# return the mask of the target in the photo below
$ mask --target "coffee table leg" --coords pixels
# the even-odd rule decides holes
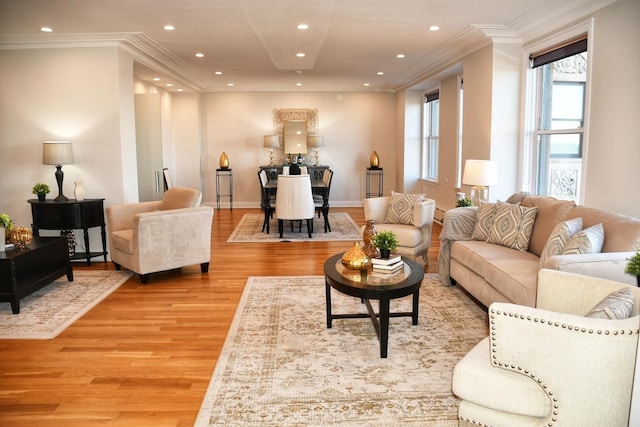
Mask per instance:
[[[412,321],[412,325],[416,325],[418,324],[418,320],[419,300],[419,288],[415,291],[413,295],[413,300]]]
[[[332,324],[331,303],[331,287],[327,281],[325,279],[325,286],[326,308],[327,324],[327,328],[332,328]]]
[[[380,337],[380,358],[387,358],[388,340],[389,325],[390,299],[380,299],[379,306]]]

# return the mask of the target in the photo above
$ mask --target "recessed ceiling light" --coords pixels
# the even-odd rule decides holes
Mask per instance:
[[[48,27],[42,27],[41,26],[40,31],[45,32],[52,32],[53,30],[52,28]]]
[[[403,54],[400,54],[396,55],[396,57],[402,59],[400,58],[405,58],[405,55]]]
[[[297,28],[301,30],[305,30],[309,28],[310,27],[306,24],[302,23],[297,26]]]
[[[171,31],[175,30],[175,27],[172,25],[165,25],[163,28],[164,30]]]
[[[234,83],[228,83],[227,86],[229,87],[233,87],[234,85]]]
[[[440,27],[436,25],[433,25],[429,27],[429,30],[432,31],[436,31],[440,30]]]
[[[297,85],[295,86],[302,86],[303,84],[299,82],[295,84]]]
[[[364,83],[363,86],[368,87],[370,86],[370,83]]]
[[[304,72],[301,70],[296,70],[295,73],[297,74],[301,74]]]
[[[153,81],[159,81],[162,80],[158,77],[155,77],[154,76]]]
[[[217,75],[222,75],[222,72],[220,71],[215,71],[214,74]]]
[[[166,86],[169,87],[173,87],[173,84],[169,83],[167,83]]]
[[[205,55],[202,53],[199,52],[194,55],[199,58],[203,58]]]
[[[296,56],[300,58],[307,56],[304,53],[300,52],[295,54],[297,55]]]
[[[380,72],[382,71],[378,72],[377,71],[377,75],[381,76],[384,75],[384,72]]]
[[[184,90],[180,88],[176,90],[179,92],[183,92]]]

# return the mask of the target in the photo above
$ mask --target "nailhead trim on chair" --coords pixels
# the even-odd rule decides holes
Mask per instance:
[[[543,383],[541,379],[527,369],[523,369],[522,367],[497,361],[496,350],[495,348],[497,344],[494,342],[495,332],[495,320],[496,316],[506,316],[522,320],[531,321],[535,323],[546,324],[551,327],[559,327],[581,333],[604,335],[608,335],[611,333],[616,336],[619,334],[627,334],[631,335],[640,333],[640,330],[616,330],[612,332],[606,329],[606,331],[589,329],[557,322],[546,321],[545,319],[513,313],[503,312],[499,310],[490,309],[491,339],[492,355],[491,357],[493,365],[520,372],[530,377],[538,383],[553,402],[553,416],[550,422],[545,425],[548,427],[552,427],[557,421],[559,406],[557,397],[553,397],[553,392],[548,390],[547,385]],[[464,419],[465,421],[477,424],[474,420]]]

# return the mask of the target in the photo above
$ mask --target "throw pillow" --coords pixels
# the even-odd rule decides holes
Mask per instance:
[[[415,225],[413,222],[413,208],[415,204],[424,200],[425,196],[421,194],[409,194],[397,193],[392,191],[392,193],[386,217],[385,223]]]
[[[543,267],[547,259],[553,256],[562,254],[567,242],[573,235],[582,230],[583,224],[582,218],[576,218],[571,220],[561,222],[556,225],[543,249],[540,259],[539,268]]]
[[[590,310],[586,315],[586,317],[593,318],[615,320],[627,319],[631,316],[634,300],[634,296],[629,288],[624,288],[611,293]]]
[[[600,223],[591,227],[578,232],[571,237],[570,237],[565,246],[562,254],[579,254],[600,253],[604,242],[604,230],[602,224]]]
[[[515,205],[499,202],[497,204],[493,222],[487,242],[493,243],[522,251],[527,251],[533,226],[537,212],[537,208],[527,208],[520,205]]]
[[[471,237],[472,239],[485,241],[488,239],[490,230],[493,223],[495,213],[496,203],[485,203],[487,204],[482,204],[478,210],[474,227]]]

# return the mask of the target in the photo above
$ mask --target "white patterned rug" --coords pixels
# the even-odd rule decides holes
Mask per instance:
[[[306,230],[306,225],[302,225],[302,232],[298,232],[297,226],[294,227],[294,232],[292,232],[288,222],[285,225],[282,240],[279,236],[278,229],[278,220],[274,217],[270,222],[270,233],[262,232],[262,226],[264,219],[264,214],[245,214],[226,242],[270,242],[293,241],[331,241],[354,240],[361,240],[362,238],[359,227],[348,213],[340,212],[329,213],[329,220],[331,227],[331,232],[324,233],[324,220],[319,218],[315,214],[314,221],[314,231],[310,240]]]
[[[438,274],[427,274],[421,288],[419,323],[412,327],[410,318],[394,318],[390,320],[388,359],[379,358],[379,344],[370,318],[334,320],[332,329],[326,329],[324,277],[250,277],[243,294],[195,424],[199,427],[210,426],[457,426],[458,399],[451,392],[452,368],[472,347],[488,335],[487,314],[457,288],[441,285]],[[360,300],[332,290],[333,313],[367,312]],[[391,301],[391,311],[411,311],[411,296]]]
[[[43,288],[20,300],[20,313],[13,315],[9,302],[0,302],[0,339],[52,339],[114,291],[133,274],[128,271],[74,270],[74,282],[68,282],[66,274]]]

